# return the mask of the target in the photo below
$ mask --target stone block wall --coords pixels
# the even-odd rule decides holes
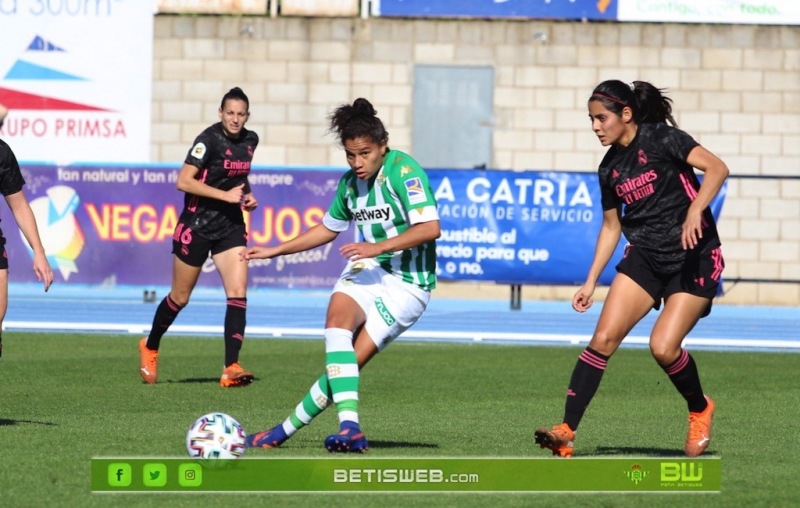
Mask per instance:
[[[215,120],[221,97],[232,86],[241,86],[251,100],[250,127],[262,137],[255,164],[344,166],[343,152],[326,133],[326,115],[333,107],[361,96],[371,99],[390,132],[392,147],[414,153],[411,144],[413,69],[417,64],[490,65],[495,68],[494,168],[594,171],[604,153],[590,129],[585,102],[594,85],[605,79],[646,80],[669,91],[680,127],[726,161],[732,173],[720,224],[727,278],[800,280],[800,143],[800,27],[767,26],[589,23],[565,21],[370,19],[350,18],[292,18],[158,15],[155,24],[151,161],[180,163],[196,134]],[[722,302],[800,305],[800,283],[728,283]],[[575,288],[525,288],[525,294],[550,298],[570,298]]]

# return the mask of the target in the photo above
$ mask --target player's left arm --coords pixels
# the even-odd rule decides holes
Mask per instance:
[[[382,248],[382,253],[396,252],[419,246],[437,239],[441,234],[440,223],[436,201],[426,172],[413,159],[407,158],[402,161],[400,172],[395,174],[394,178],[390,178],[393,187],[399,196],[408,218],[409,228],[398,236],[385,240],[379,244]]]
[[[685,250],[694,248],[702,237],[702,214],[720,190],[730,172],[727,165],[720,159],[702,146],[698,145],[689,152],[686,162],[693,167],[705,173],[696,197],[690,205],[683,225],[681,238],[682,246]]]
[[[245,178],[245,185],[243,189],[244,194],[242,204],[242,209],[246,211],[250,212],[256,209],[259,203],[253,192],[248,178]],[[252,131],[248,131],[248,136],[252,138],[253,142],[252,147],[252,152],[254,153],[259,141],[258,135]],[[251,165],[252,163],[252,156],[251,158]]]
[[[416,247],[432,241],[438,238],[441,233],[439,219],[412,225],[406,231],[395,237],[376,243],[370,243],[362,242],[355,244],[349,244],[342,247],[340,251],[345,257],[350,258],[355,254],[358,258],[371,257],[377,257],[378,255],[396,252]]]
[[[242,203],[242,208],[246,211],[251,212],[256,209],[258,205],[258,201],[252,192],[244,195]]]
[[[249,181],[249,179],[245,178],[244,186],[242,190],[243,194],[241,202],[241,206],[243,210],[250,212],[256,209],[259,204],[257,199],[253,193]]]
[[[35,218],[29,203],[22,189],[18,192],[5,196],[8,205],[20,229],[34,253],[33,262],[33,269],[38,281],[44,282],[45,291],[48,291],[54,279],[54,275],[46,256],[39,234]]]
[[[416,247],[439,238],[440,234],[440,221],[437,219],[412,225],[408,229],[399,235],[376,243],[362,242],[350,243],[342,246],[339,250],[344,257],[351,260],[356,260],[366,258],[374,258],[382,254],[392,253]]]

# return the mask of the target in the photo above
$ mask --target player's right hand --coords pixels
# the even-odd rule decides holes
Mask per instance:
[[[278,255],[277,250],[273,247],[261,247],[253,246],[246,248],[239,253],[240,259],[242,261],[247,261],[253,259],[270,259]]]
[[[596,287],[592,284],[586,283],[574,295],[572,302],[573,309],[581,313],[586,311],[592,306],[593,302],[592,296]]]
[[[225,192],[225,197],[224,201],[229,203],[233,203],[242,204],[244,197],[244,188],[245,184],[243,183],[226,191]]]
[[[54,281],[54,275],[51,267],[44,254],[45,253],[39,253],[34,256],[33,270],[37,280],[44,283],[44,291],[47,292]]]

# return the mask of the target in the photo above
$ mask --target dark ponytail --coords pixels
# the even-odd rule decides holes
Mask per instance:
[[[633,90],[638,108],[637,123],[669,123],[677,127],[677,124],[672,115],[672,99],[665,96],[662,92],[666,89],[660,89],[648,82],[642,81],[633,81],[634,88]]]
[[[245,93],[238,87],[234,87],[227,92],[223,97],[221,102],[220,109],[224,109],[227,100],[240,100],[246,103],[246,108],[249,112],[249,100]]]
[[[329,131],[337,135],[342,144],[349,140],[364,137],[377,144],[388,143],[388,133],[380,119],[376,116],[377,112],[369,101],[363,98],[357,98],[352,105],[344,104],[335,109],[329,116],[330,124]]]
[[[630,85],[618,80],[608,80],[599,84],[593,91],[589,101],[597,100],[602,102],[605,108],[620,116],[624,107],[630,107],[633,113],[633,119],[635,123],[670,123],[677,128],[677,124],[672,115],[672,100],[661,92],[665,89],[660,89],[645,81],[635,81]]]

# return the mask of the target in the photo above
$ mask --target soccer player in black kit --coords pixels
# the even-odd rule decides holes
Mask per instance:
[[[54,280],[54,275],[47,259],[39,233],[35,217],[23,189],[25,182],[15,155],[7,143],[0,139],[0,192],[4,197],[11,211],[33,254],[33,271],[38,281],[43,281],[46,293]],[[5,249],[6,239],[0,229],[0,329],[7,310],[8,302],[8,272],[9,266],[7,253]],[[4,105],[0,103],[0,129],[9,111]],[[2,356],[2,335],[0,335],[0,356]]]
[[[599,168],[603,221],[586,281],[573,297],[572,306],[577,312],[585,312],[591,305],[598,278],[613,254],[622,233],[629,242],[607,295],[595,331],[587,348],[580,354],[568,386],[563,424],[534,431],[535,443],[561,457],[573,455],[573,442],[580,420],[598,388],[609,359],[630,331],[652,308],[659,309],[663,300],[664,306],[652,329],[649,342],[651,353],[688,405],[689,427],[684,449],[686,456],[694,457],[703,453],[710,442],[714,402],[703,391],[694,358],[680,345],[699,320],[710,312],[724,265],[716,225],[708,206],[730,172],[724,162],[701,146],[688,134],[678,129],[672,116],[671,100],[649,82],[637,81],[630,85],[617,80],[610,80],[597,85],[587,102],[593,130],[603,146],[610,146]],[[692,168],[704,171],[702,186]]]
[[[249,99],[239,87],[232,89],[224,95],[219,111],[220,121],[206,128],[196,139],[186,158],[178,176],[177,188],[185,193],[184,207],[173,235],[173,273],[171,290],[157,308],[149,335],[139,341],[141,377],[145,383],[153,384],[157,382],[158,354],[161,338],[187,303],[209,254],[221,277],[227,300],[227,305],[224,325],[225,361],[220,383],[222,387],[247,386],[253,381],[254,375],[239,364],[239,353],[244,338],[246,319],[247,264],[239,261],[239,254],[246,247],[247,235],[242,210],[253,211],[258,203],[251,191],[247,177],[250,171],[253,155],[259,141],[257,134],[244,128],[249,116]]]

